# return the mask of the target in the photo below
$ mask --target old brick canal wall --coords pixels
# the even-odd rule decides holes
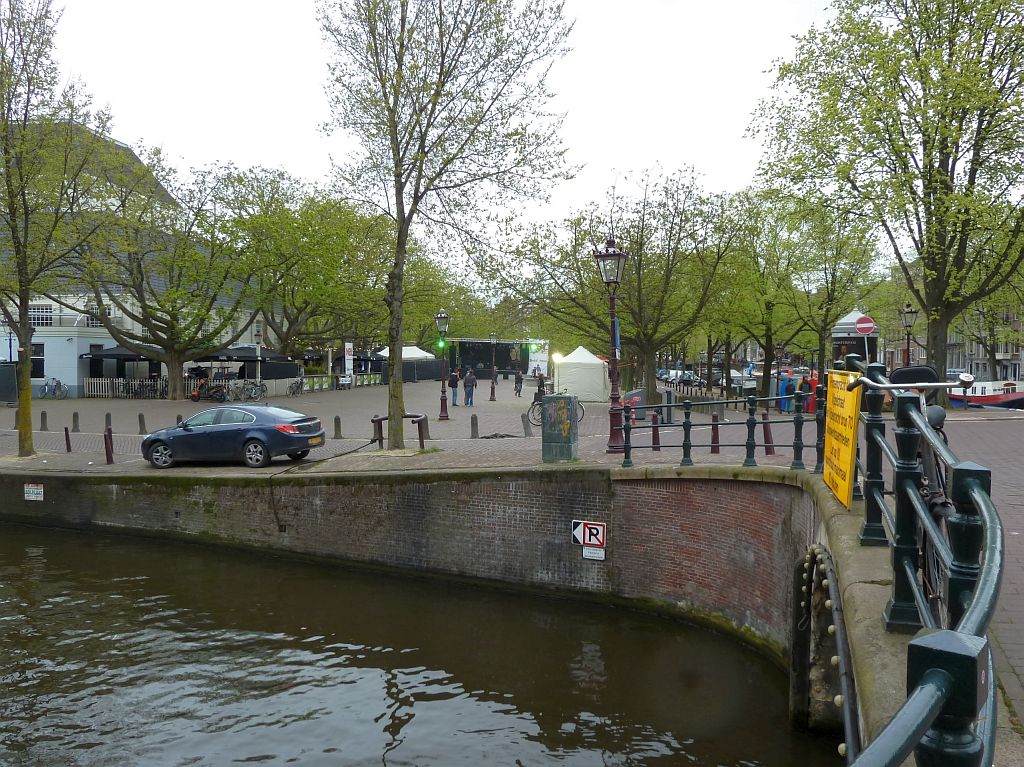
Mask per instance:
[[[36,524],[160,536],[471,578],[632,603],[709,622],[742,634],[781,661],[789,645],[793,568],[820,529],[821,507],[829,502],[810,475],[771,468],[706,467],[625,470],[605,467],[564,467],[508,471],[406,472],[357,475],[300,473],[255,478],[202,476],[181,471],[120,475],[49,474],[28,476],[9,471],[0,475],[0,519]],[[572,534],[573,520],[588,520],[606,524],[605,560],[587,559]]]

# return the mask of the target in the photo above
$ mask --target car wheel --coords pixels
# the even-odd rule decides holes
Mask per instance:
[[[156,442],[150,449],[148,459],[153,467],[160,469],[173,467],[174,463],[173,453],[170,446],[163,442]]]
[[[311,452],[307,449],[299,451],[296,452],[288,453],[288,457],[294,461],[298,461],[303,459]]]
[[[243,447],[243,459],[245,464],[252,468],[258,468],[266,466],[270,463],[270,454],[265,444],[258,440],[248,440]]]

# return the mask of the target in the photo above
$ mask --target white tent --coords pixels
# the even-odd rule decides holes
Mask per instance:
[[[403,361],[410,361],[435,359],[435,355],[412,346],[404,346],[402,350],[402,355]],[[384,357],[389,357],[389,347],[385,347],[377,353]]]
[[[554,364],[554,382],[555,392],[565,391],[584,401],[607,401],[610,396],[610,385],[607,363],[581,346]]]

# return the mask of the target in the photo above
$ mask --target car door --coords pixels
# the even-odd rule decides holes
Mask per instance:
[[[210,431],[215,424],[218,414],[217,409],[210,409],[196,414],[185,420],[176,428],[169,440],[174,454],[179,460],[208,460],[211,452],[209,444]]]
[[[244,437],[255,418],[252,414],[233,407],[223,407],[218,409],[218,417],[216,423],[210,428],[208,437],[209,459],[221,461],[235,461],[241,456]]]

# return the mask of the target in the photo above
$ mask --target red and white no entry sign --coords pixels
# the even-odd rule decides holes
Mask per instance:
[[[876,326],[873,320],[870,316],[864,315],[855,320],[855,328],[858,333],[864,335],[868,335],[875,331]]]

